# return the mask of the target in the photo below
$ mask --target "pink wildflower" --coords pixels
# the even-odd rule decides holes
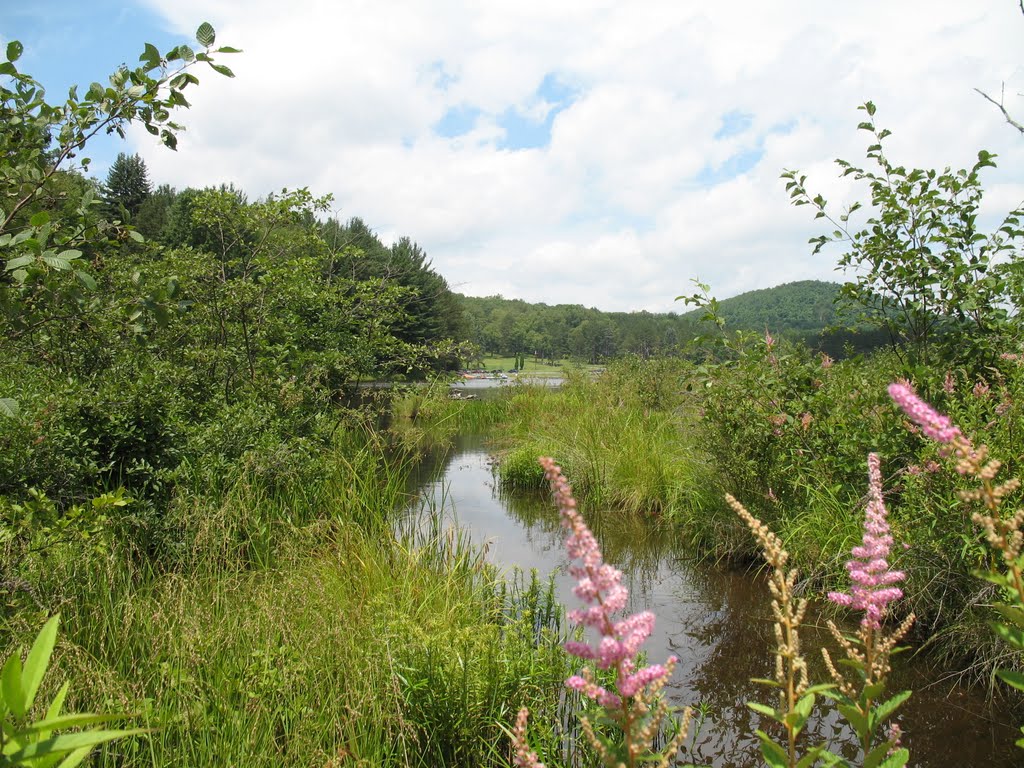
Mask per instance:
[[[939,413],[931,406],[916,395],[907,384],[899,383],[894,383],[889,386],[888,391],[893,400],[906,414],[912,421],[919,425],[926,435],[939,443],[948,444],[953,442],[957,437],[961,436],[961,432],[948,417]]]
[[[879,457],[874,452],[868,455],[869,477],[869,500],[865,518],[862,544],[852,548],[853,559],[847,562],[846,567],[850,575],[851,583],[850,593],[830,592],[828,597],[831,602],[865,612],[861,624],[866,629],[878,630],[889,604],[902,596],[902,590],[892,585],[904,580],[904,572],[891,570],[888,559],[893,540],[889,532],[887,513],[882,496],[882,486]]]
[[[544,764],[539,761],[536,753],[530,750],[526,738],[526,730],[528,711],[524,706],[519,712],[513,730],[513,744],[515,752],[512,765],[516,768],[545,768]]]
[[[944,378],[943,389],[947,394],[954,394],[956,387],[955,379],[951,371],[947,371]]]
[[[826,370],[832,367],[835,361],[829,355],[825,353],[821,353],[821,368]]]
[[[972,392],[975,398],[981,398],[985,397],[989,394],[990,390],[988,383],[983,380],[979,380],[974,386]]]
[[[629,591],[621,584],[622,572],[604,562],[598,543],[579,512],[570,487],[553,459],[541,457],[540,462],[545,471],[561,515],[562,526],[571,531],[566,543],[568,555],[581,564],[572,564],[568,570],[578,581],[573,591],[587,607],[569,611],[568,618],[579,625],[596,630],[600,638],[596,645],[578,641],[566,642],[565,651],[579,658],[594,661],[599,669],[617,669],[616,693],[597,685],[588,671],[568,678],[566,685],[597,701],[604,708],[620,707],[623,697],[632,698],[647,685],[667,678],[669,670],[661,665],[652,665],[636,670],[635,660],[641,646],[653,631],[655,619],[653,612],[645,611],[614,622],[612,616],[625,608]],[[671,656],[670,667],[678,660]]]

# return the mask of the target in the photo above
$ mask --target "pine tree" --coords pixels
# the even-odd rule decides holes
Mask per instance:
[[[151,190],[146,166],[139,154],[127,155],[121,152],[110,168],[104,186],[104,198],[112,215],[119,215],[122,209],[131,217],[137,214],[144,201],[150,196]]]

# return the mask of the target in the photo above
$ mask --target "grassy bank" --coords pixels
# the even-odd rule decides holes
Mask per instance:
[[[557,723],[567,663],[559,645],[559,614],[545,586],[530,581],[508,584],[495,577],[477,552],[455,536],[396,537],[390,532],[395,510],[409,502],[404,492],[410,464],[386,455],[379,440],[339,433],[336,448],[321,459],[316,477],[277,482],[242,466],[217,497],[179,492],[168,512],[178,536],[176,561],[148,561],[112,538],[101,547],[69,542],[22,554],[18,576],[26,586],[17,611],[9,611],[5,629],[9,644],[27,642],[46,615],[62,612],[62,630],[52,688],[61,677],[71,681],[71,709],[132,712],[132,722],[155,730],[147,737],[110,744],[97,758],[98,765],[352,765],[371,766],[508,765],[508,741],[502,729],[524,703]]]

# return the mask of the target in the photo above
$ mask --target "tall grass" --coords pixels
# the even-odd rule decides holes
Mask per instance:
[[[615,508],[631,514],[665,516],[682,521],[697,515],[706,504],[709,492],[716,486],[700,451],[688,440],[687,426],[691,417],[679,386],[672,389],[656,382],[653,377],[678,378],[678,371],[671,365],[651,376],[632,363],[621,363],[596,380],[584,375],[571,376],[562,390],[523,386],[510,394],[509,418],[500,428],[500,480],[506,489],[540,488],[544,479],[535,458],[540,455],[556,456],[571,481],[578,497],[593,505]]]
[[[23,561],[21,574],[33,584],[41,606],[11,615],[5,628],[10,641],[30,637],[40,615],[62,611],[64,629],[58,652],[59,677],[70,679],[76,709],[131,712],[135,723],[154,729],[147,737],[108,746],[96,759],[96,765],[399,766],[508,765],[509,753],[503,727],[523,703],[548,714],[554,724],[563,716],[562,680],[569,673],[560,646],[560,615],[551,593],[535,582],[508,584],[496,577],[464,538],[436,529],[397,539],[392,531],[396,508],[404,505],[408,462],[396,461],[377,440],[348,437],[322,460],[319,478],[301,483],[273,482],[251,467],[241,467],[219,500],[192,494],[178,499],[172,513],[181,551],[173,568],[126,555],[116,544],[106,551],[65,544]]]

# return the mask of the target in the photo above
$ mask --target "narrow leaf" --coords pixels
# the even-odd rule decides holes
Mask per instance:
[[[59,613],[48,620],[36,638],[26,659],[22,677],[22,688],[25,699],[25,709],[31,708],[40,684],[49,665],[50,659],[55,645],[59,622]]]

